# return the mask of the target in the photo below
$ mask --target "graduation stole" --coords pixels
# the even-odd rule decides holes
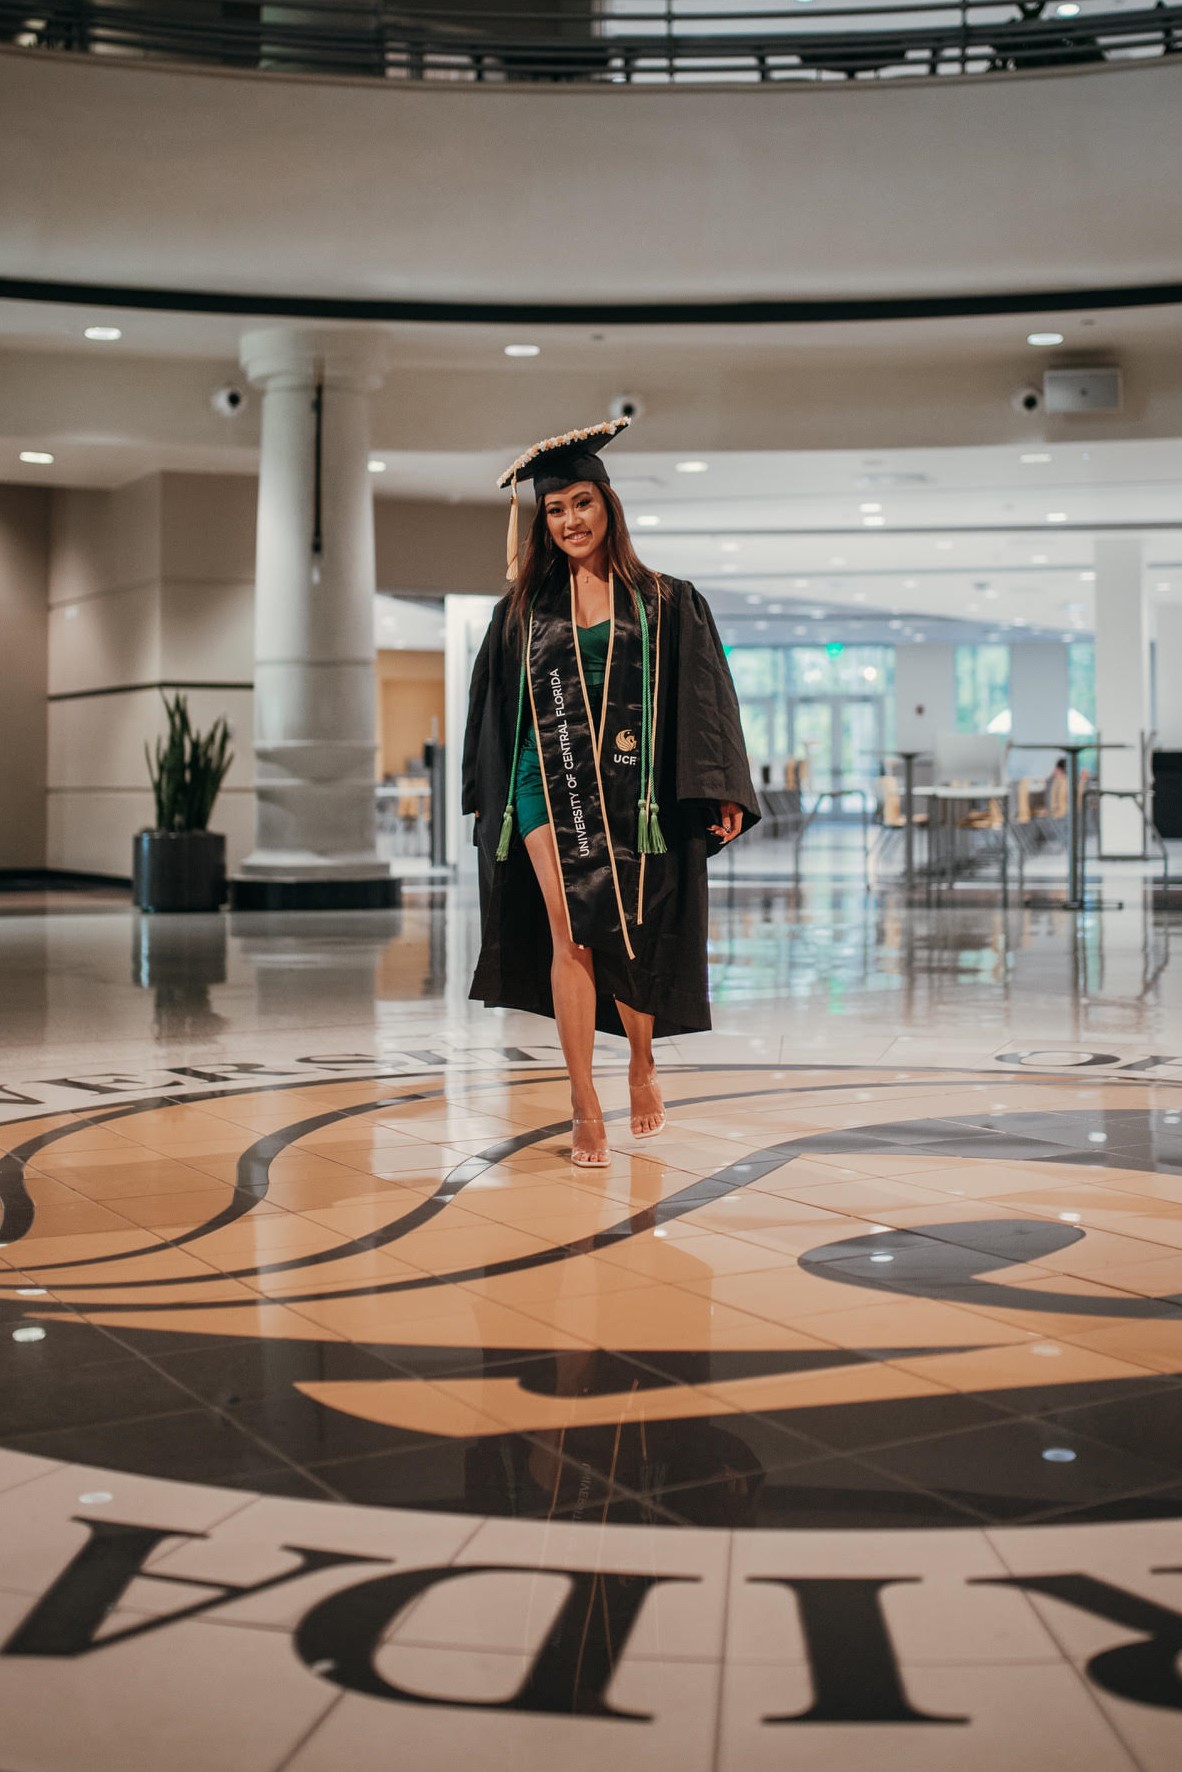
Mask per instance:
[[[565,591],[542,595],[531,611],[519,690],[518,728],[506,821],[509,829],[525,699],[534,722],[550,825],[558,857],[572,939],[582,945],[602,945],[604,936],[618,929],[629,957],[634,957],[628,926],[643,920],[643,875],[647,856],[664,852],[653,782],[655,702],[659,691],[660,598],[651,609],[613,578],[609,582],[611,619],[601,706],[596,720],[575,628],[575,588],[572,576]]]

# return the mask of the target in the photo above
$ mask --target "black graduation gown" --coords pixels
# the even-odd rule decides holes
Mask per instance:
[[[614,999],[654,1017],[655,1038],[710,1028],[707,973],[707,858],[722,846],[708,830],[724,800],[741,806],[745,831],[760,819],[741,728],[737,698],[710,607],[690,582],[666,579],[660,645],[661,694],[655,734],[655,780],[667,855],[647,858],[650,869],[660,869],[661,886],[633,939],[635,959],[626,957],[617,922],[592,943],[597,986],[596,1026],[601,1032],[624,1033]],[[554,1016],[549,974],[552,952],[546,908],[529,859],[516,828],[507,861],[497,863],[495,853],[509,786],[521,653],[515,624],[506,624],[508,597],[496,606],[473,671],[463,758],[462,811],[477,814],[474,838],[479,854],[482,945],[469,996],[487,1004]]]

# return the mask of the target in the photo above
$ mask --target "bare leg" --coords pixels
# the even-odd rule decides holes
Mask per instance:
[[[631,1100],[631,1129],[634,1135],[641,1137],[652,1136],[664,1127],[665,1112],[652,1052],[653,1017],[635,1010],[615,999],[630,1044],[629,1080]]]
[[[569,931],[560,876],[550,828],[547,824],[526,835],[525,845],[545,900],[553,948],[551,983],[559,1037],[570,1078],[572,1113],[572,1157],[586,1165],[607,1166],[610,1162],[605,1129],[592,1074],[596,992],[592,952],[572,941]]]

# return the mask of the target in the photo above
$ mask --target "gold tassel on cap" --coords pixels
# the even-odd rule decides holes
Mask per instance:
[[[512,495],[508,527],[506,558],[507,563],[506,578],[509,582],[514,582],[518,576],[519,554],[519,502],[516,476],[512,483]]]

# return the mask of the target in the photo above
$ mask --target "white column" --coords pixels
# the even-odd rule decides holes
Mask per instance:
[[[461,815],[462,752],[467,718],[469,691],[474,663],[497,601],[496,597],[449,593],[444,597],[445,627],[445,715],[447,738],[446,782],[446,861],[451,865],[462,865],[475,855],[471,842],[472,820]]]
[[[1155,672],[1157,748],[1164,750],[1182,750],[1182,604],[1157,604],[1155,611]]]
[[[1142,735],[1149,723],[1149,644],[1147,612],[1142,575],[1142,544],[1139,537],[1099,537],[1095,543],[1095,637],[1097,724],[1102,742],[1126,744],[1132,748],[1102,752],[1100,777],[1105,788],[1140,788]],[[1101,848],[1106,855],[1132,857],[1143,853],[1143,829],[1140,814],[1131,802],[1101,801]]]
[[[956,703],[953,646],[945,643],[898,645],[895,651],[896,744],[900,750],[933,751],[938,738],[956,729]]]
[[[370,334],[267,329],[244,336],[239,356],[251,382],[263,389],[255,602],[255,744],[257,799],[256,846],[240,869],[239,882],[268,882],[291,889],[266,895],[240,888],[236,904],[322,905],[387,902],[378,894],[346,888],[389,878],[389,867],[376,853],[374,793],[375,717],[374,601],[375,583],[372,478],[368,471],[368,398],[383,376],[382,344]],[[316,538],[317,421],[316,386],[323,387],[320,447],[319,547]],[[334,893],[324,892],[326,882],[341,883]]]
[[[1028,641],[1013,643],[1010,648],[1010,676],[1011,742],[1016,745],[1049,741],[1049,748],[1041,751],[1018,750],[1011,757],[1010,773],[1014,776],[1047,777],[1061,751],[1059,747],[1070,739],[1068,728],[1068,648],[1061,642]]]

